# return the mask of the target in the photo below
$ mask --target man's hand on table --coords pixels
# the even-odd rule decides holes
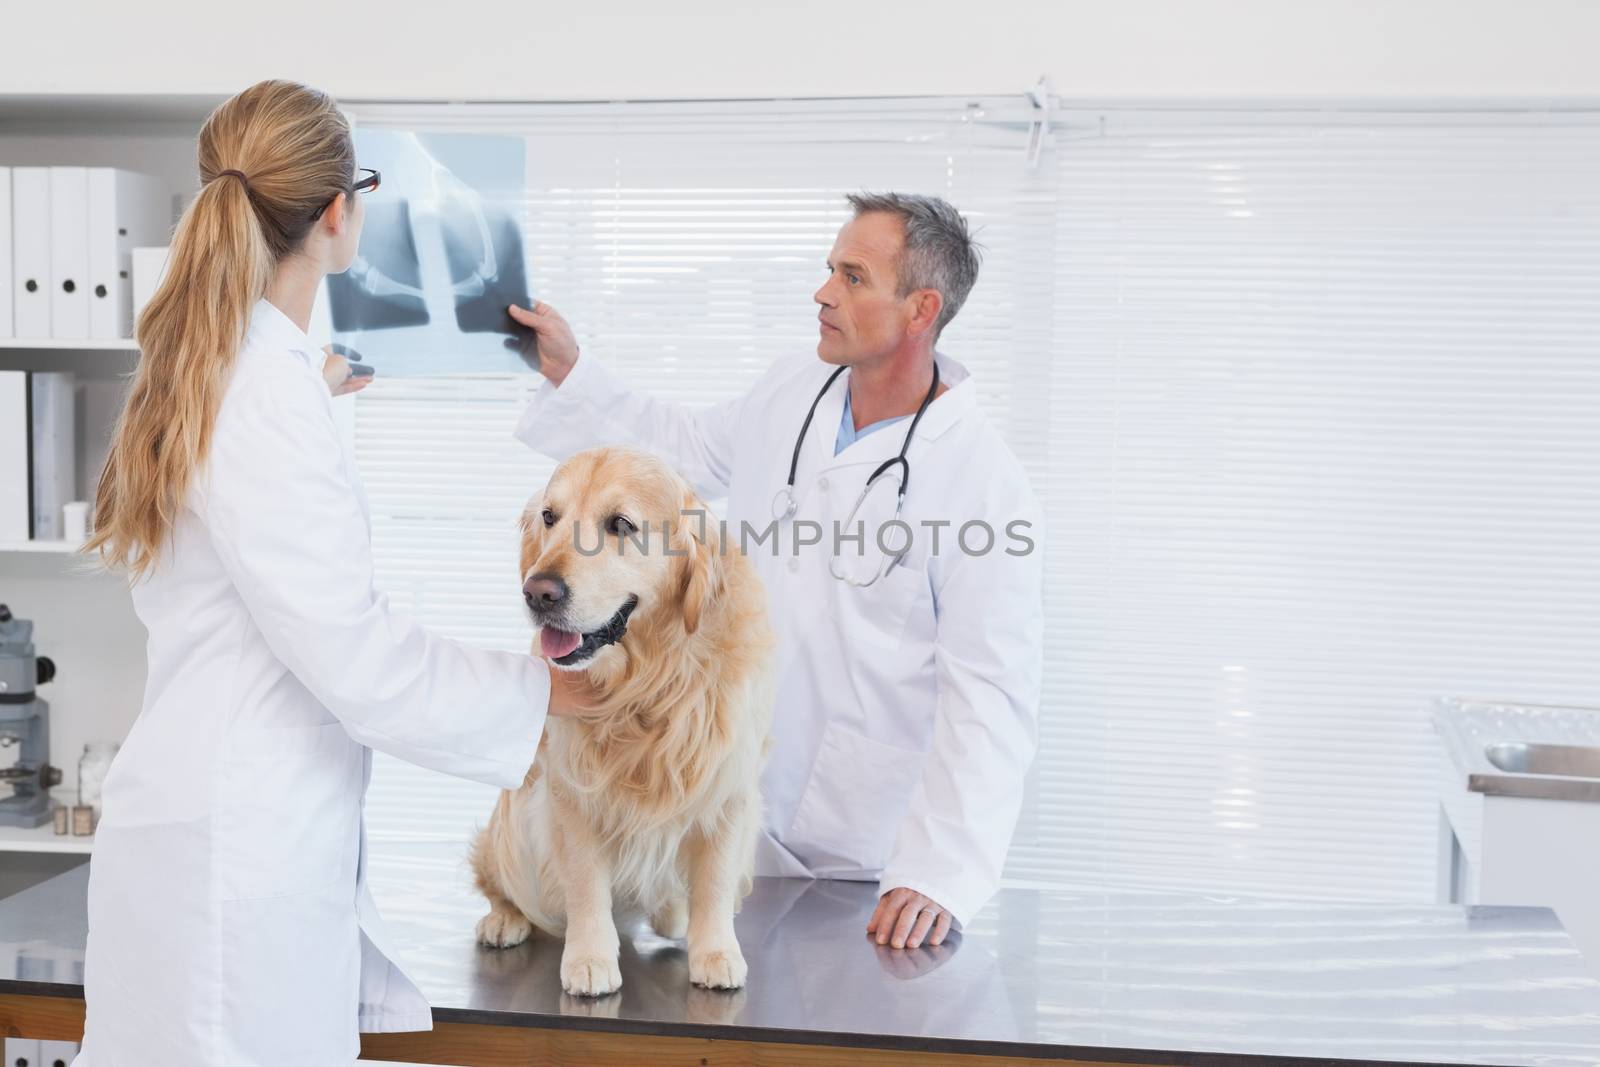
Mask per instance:
[[[880,946],[887,944],[894,948],[916,948],[924,942],[936,946],[943,943],[953,920],[951,913],[929,897],[900,886],[882,894],[866,930]]]

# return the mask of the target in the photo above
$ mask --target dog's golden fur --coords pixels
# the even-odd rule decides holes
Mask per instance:
[[[722,544],[712,520],[681,478],[653,456],[628,449],[599,449],[575,455],[555,471],[544,493],[530,501],[522,520],[522,576],[559,575],[571,592],[565,604],[580,631],[599,629],[630,596],[638,600],[623,638],[580,665],[593,692],[594,714],[548,719],[536,762],[521,788],[501,794],[488,825],[472,844],[472,868],[491,909],[477,927],[481,943],[506,947],[526,939],[534,926],[565,939],[562,984],[573,995],[604,995],[620,986],[614,913],[644,913],[663,937],[688,937],[691,978],[700,985],[729,989],[744,984],[745,965],[733,932],[733,915],[747,890],[760,821],[759,775],[767,744],[772,702],[772,644],[764,591],[750,561]],[[647,532],[643,541],[597,536],[617,514]]]

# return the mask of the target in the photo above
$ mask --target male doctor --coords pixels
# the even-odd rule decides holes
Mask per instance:
[[[997,888],[1035,746],[1042,665],[1042,517],[1023,469],[979,407],[974,383],[964,366],[934,347],[975,283],[980,262],[963,216],[940,198],[892,194],[849,196],[855,215],[839,232],[827,262],[829,278],[813,297],[819,306],[818,357],[781,358],[744,396],[693,411],[631,392],[591,354],[581,357],[570,326],[546,303],[510,312],[536,333],[543,386],[519,422],[517,437],[553,459],[607,443],[652,449],[673,464],[707,500],[726,497],[726,530],[758,567],[768,591],[780,658],[773,747],[765,776],[766,828],[757,873],[879,881],[880,896],[867,933],[896,948],[941,943],[951,926],[965,925]]]

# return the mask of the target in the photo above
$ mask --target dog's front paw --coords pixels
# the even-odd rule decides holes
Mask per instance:
[[[741,952],[736,943],[729,946],[697,951],[691,947],[689,963],[691,981],[696,985],[711,989],[740,989],[746,982],[748,967]]]
[[[566,993],[575,996],[599,997],[609,994],[619,989],[622,983],[620,971],[615,954],[607,956],[584,952],[569,951],[564,952],[561,967],[562,984]]]
[[[479,943],[489,947],[508,948],[520,944],[528,938],[532,931],[532,924],[521,912],[499,908],[495,908],[477,922],[476,936]]]

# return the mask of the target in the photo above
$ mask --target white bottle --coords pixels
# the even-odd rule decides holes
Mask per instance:
[[[119,745],[113,743],[102,742],[98,743],[86,743],[78,767],[78,781],[79,805],[99,808],[101,801],[102,785]]]

